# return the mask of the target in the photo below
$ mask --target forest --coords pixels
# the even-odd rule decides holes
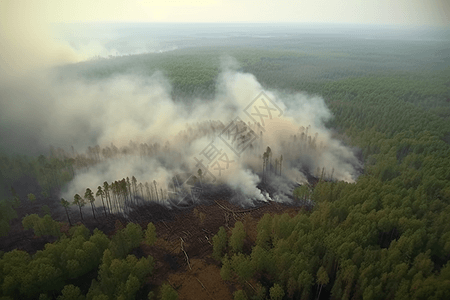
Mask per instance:
[[[62,197],[77,174],[93,168],[105,161],[133,154],[137,157],[157,156],[170,151],[169,146],[156,142],[132,141],[126,146],[92,144],[83,150],[48,145],[48,151],[35,156],[4,151],[0,158],[0,299],[194,299],[174,274],[189,272],[195,279],[188,285],[204,294],[196,299],[450,299],[450,114],[450,55],[448,42],[348,40],[323,38],[307,40],[276,40],[252,47],[237,45],[177,49],[168,53],[145,54],[91,61],[59,67],[58,71],[62,78],[75,77],[94,82],[117,74],[162,72],[172,84],[171,96],[174,100],[194,103],[196,97],[211,98],[217,88],[215,83],[220,73],[220,58],[224,53],[239,61],[239,71],[252,74],[266,88],[276,89],[282,93],[302,92],[322,97],[333,116],[325,124],[334,137],[356,150],[363,167],[355,183],[335,179],[330,169],[313,173],[313,181],[293,188],[290,203],[257,202],[256,207],[240,207],[226,201],[227,196],[216,192],[197,203],[181,208],[168,208],[169,190],[159,182],[131,174],[125,178],[103,181],[102,185],[84,187],[83,193]],[[278,158],[274,173],[282,173],[280,153],[273,153]],[[194,273],[196,267],[201,274],[207,270],[215,282]],[[225,287],[219,292],[212,287],[219,283]],[[175,222],[185,218],[185,228]]]

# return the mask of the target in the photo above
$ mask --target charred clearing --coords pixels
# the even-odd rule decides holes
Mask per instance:
[[[257,187],[262,193],[269,195],[270,199],[278,199],[282,196],[284,204],[253,199],[242,201],[245,196],[240,192],[225,184],[213,184],[197,182],[194,187],[196,194],[190,193],[181,195],[159,202],[147,200],[139,196],[134,197],[134,201],[126,201],[126,210],[120,213],[113,213],[101,207],[96,207],[92,210],[87,206],[82,209],[84,217],[82,221],[76,208],[70,209],[68,214],[73,225],[83,224],[92,232],[96,228],[108,235],[112,235],[117,229],[118,224],[125,226],[128,222],[140,223],[143,227],[150,222],[165,224],[181,217],[189,215],[195,208],[202,207],[210,215],[211,206],[217,206],[217,200],[223,201],[225,206],[237,207],[226,212],[234,220],[234,215],[239,212],[248,212],[258,208],[282,205],[286,207],[302,207],[306,210],[312,209],[313,204],[309,201],[295,199],[292,192],[300,183],[290,182],[288,186],[291,193],[281,191],[276,181],[281,177],[273,174],[266,174],[266,181],[260,181]],[[28,252],[32,254],[44,248],[45,244],[55,242],[56,238],[52,236],[35,237],[32,230],[24,230],[21,221],[25,216],[41,210],[43,206],[48,206],[53,219],[60,222],[68,223],[67,217],[63,209],[58,202],[59,190],[53,189],[48,197],[39,196],[34,203],[23,204],[16,208],[18,217],[10,221],[11,229],[8,235],[0,238],[0,248],[4,251],[9,251],[17,248]],[[37,190],[38,184],[35,179],[25,176],[13,185],[19,190],[25,190],[20,188],[26,185],[28,190]],[[312,175],[307,169],[301,171],[306,175],[309,187],[314,188],[320,179]],[[62,227],[62,232],[68,232],[69,224]],[[220,226],[214,226],[210,232],[216,232]],[[222,215],[220,219],[225,220],[228,218]],[[21,198],[26,198],[24,193]]]

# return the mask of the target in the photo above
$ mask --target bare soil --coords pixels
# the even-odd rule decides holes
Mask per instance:
[[[256,228],[258,220],[266,213],[272,214],[288,213],[293,215],[304,209],[299,206],[291,206],[272,202],[264,204],[256,208],[246,209],[233,205],[223,199],[212,203],[197,206],[193,209],[177,214],[173,220],[154,222],[158,238],[156,244],[151,247],[142,242],[141,248],[145,254],[153,256],[156,260],[154,272],[146,284],[155,287],[167,282],[178,291],[180,300],[187,299],[233,299],[232,294],[239,287],[232,283],[224,282],[220,276],[220,263],[212,258],[212,238],[221,225],[228,229],[233,228],[236,221],[243,221],[247,236],[244,248],[244,252],[250,253],[252,245],[256,239]],[[205,218],[200,217],[202,212]]]

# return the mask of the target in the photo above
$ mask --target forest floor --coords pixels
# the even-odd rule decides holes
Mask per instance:
[[[251,245],[255,242],[257,232],[256,228],[259,220],[264,214],[277,214],[288,213],[293,215],[304,209],[301,207],[270,202],[254,208],[243,209],[224,200],[219,200],[211,203],[197,206],[193,209],[177,214],[172,220],[155,222],[158,241],[152,246],[141,244],[141,248],[144,254],[153,256],[155,260],[155,269],[147,283],[151,286],[159,286],[166,282],[178,291],[180,300],[186,299],[232,299],[232,293],[238,288],[233,284],[225,282],[220,277],[220,263],[212,258],[212,238],[218,231],[220,226],[227,228],[233,228],[236,221],[241,221],[247,233],[243,252],[251,253]]]

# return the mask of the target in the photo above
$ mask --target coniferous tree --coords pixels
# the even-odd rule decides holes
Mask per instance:
[[[237,221],[232,231],[232,234],[230,238],[229,243],[231,248],[235,253],[242,252],[244,243],[244,240],[246,236],[246,233],[244,229],[243,223],[239,221]]]
[[[69,222],[69,225],[72,226],[72,225],[68,212],[68,208],[70,204],[70,203],[63,198],[61,198],[60,202],[63,207],[64,207],[66,214],[67,217]]]
[[[127,210],[129,206],[128,205],[128,194],[127,183],[125,178],[124,178],[118,182],[119,184],[119,193],[121,194],[123,201],[124,210]]]
[[[105,193],[103,191],[101,186],[98,186],[98,191],[97,189],[96,195],[97,197],[101,197],[102,202],[104,210],[105,216],[105,217],[107,216],[105,203],[104,202],[104,198],[103,200]]]
[[[129,177],[127,177],[126,180],[127,196],[129,197],[129,201],[132,202],[133,200],[132,192],[131,183]]]
[[[74,197],[74,199],[73,204],[77,205],[79,208],[81,220],[83,221],[82,208],[86,203],[84,199],[78,194],[77,193]]]
[[[111,214],[113,212],[112,201],[111,202],[110,188],[109,184],[105,181],[103,184],[103,190],[105,194],[105,196],[107,200],[107,203],[109,200],[109,210]]]
[[[147,228],[145,231],[145,242],[149,245],[153,245],[156,241],[156,229],[153,223],[148,223]]]
[[[227,234],[224,227],[220,226],[218,233],[213,237],[213,252],[212,256],[217,260],[221,260],[222,257],[227,245],[228,241]]]
[[[317,299],[320,299],[320,296],[323,285],[324,285],[328,284],[329,280],[328,274],[323,266],[321,266],[318,271],[317,274],[317,282],[319,289]]]
[[[156,180],[154,180],[153,183],[155,187],[156,200],[159,202],[158,193]]]
[[[236,300],[248,300],[248,298],[246,294],[243,290],[238,290],[233,293],[233,299]]]
[[[164,284],[161,286],[160,295],[160,299],[163,300],[177,300],[178,298],[178,293],[168,284]]]
[[[9,225],[9,221],[17,217],[17,214],[15,210],[14,211],[14,206],[12,201],[4,200],[0,200],[0,236],[5,236],[8,234],[10,226]]]
[[[115,206],[117,212],[121,210],[120,201],[119,195],[120,196],[118,188],[118,183],[119,182],[115,181],[111,183],[111,191],[114,199],[113,202]]]
[[[96,218],[94,209],[94,205],[95,199],[92,190],[89,188],[87,188],[84,195],[85,200],[91,204],[92,211],[94,219],[95,218]]]
[[[133,193],[133,197],[136,198],[137,192],[137,180],[135,176],[132,176]]]
[[[145,185],[146,190],[147,200],[150,201],[152,200],[150,188],[150,186],[148,182],[146,182]]]
[[[34,202],[36,199],[35,195],[31,193],[27,195],[28,198],[30,202],[34,203]]]
[[[284,298],[285,293],[283,289],[279,284],[275,283],[273,287],[271,287],[269,291],[270,297],[271,300],[282,300],[283,296]]]

